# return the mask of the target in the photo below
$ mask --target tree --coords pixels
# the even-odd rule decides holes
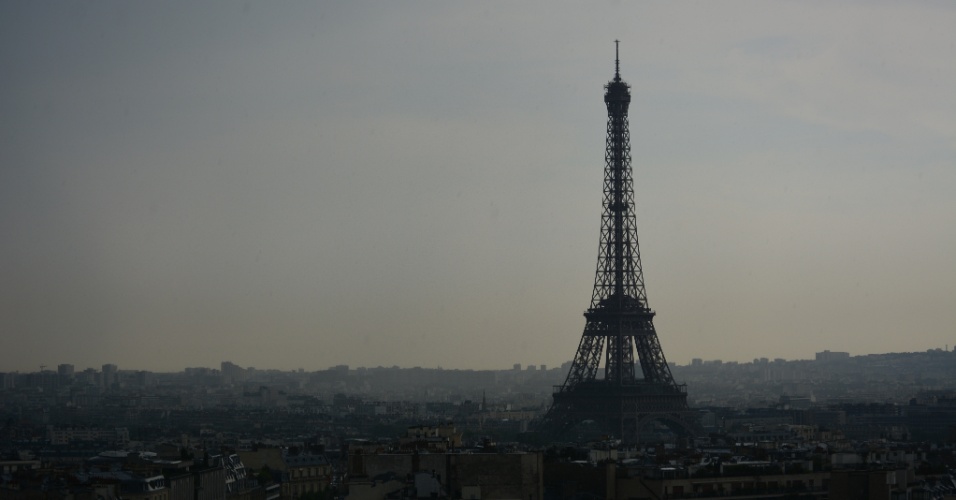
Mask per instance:
[[[267,485],[276,482],[276,473],[274,473],[268,465],[263,465],[258,474],[257,473],[257,478],[260,484]]]

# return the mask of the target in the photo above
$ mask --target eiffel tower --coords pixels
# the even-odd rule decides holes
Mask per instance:
[[[563,385],[555,387],[552,405],[537,429],[558,438],[569,436],[572,429],[583,422],[590,421],[599,426],[599,432],[620,438],[629,444],[645,441],[655,422],[685,435],[697,433],[696,415],[686,404],[686,386],[675,383],[663,353],[653,323],[654,312],[648,305],[643,276],[635,220],[628,117],[630,98],[629,85],[620,79],[618,41],[616,41],[615,75],[607,85],[604,98],[608,114],[605,158],[603,212],[595,281],[590,306],[585,313],[586,325],[572,365]],[[635,349],[639,360],[640,378],[635,363]],[[597,377],[603,359],[603,378]]]

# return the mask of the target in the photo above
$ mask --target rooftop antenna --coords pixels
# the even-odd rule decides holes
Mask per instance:
[[[619,70],[619,40],[615,40],[615,51],[616,55],[615,60],[615,74],[614,81],[620,81]]]

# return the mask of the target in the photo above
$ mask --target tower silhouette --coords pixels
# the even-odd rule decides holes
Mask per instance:
[[[558,437],[567,435],[572,428],[585,421],[594,421],[603,433],[619,437],[627,442],[644,441],[651,429],[650,422],[657,422],[682,433],[693,434],[696,427],[695,413],[687,409],[686,387],[675,382],[663,353],[653,323],[654,312],[648,305],[641,263],[635,219],[628,119],[630,99],[629,85],[621,79],[618,48],[616,40],[615,75],[607,85],[604,99],[608,113],[601,226],[595,281],[590,306],[585,313],[586,326],[566,380],[554,389],[552,405],[539,426],[540,430]],[[603,379],[598,376],[603,357]],[[635,364],[635,349],[641,377]]]

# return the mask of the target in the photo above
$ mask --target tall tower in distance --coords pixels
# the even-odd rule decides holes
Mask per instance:
[[[616,42],[615,75],[606,86],[604,99],[608,115],[603,190],[603,210],[595,279],[590,306],[585,313],[586,325],[569,372],[563,384],[555,388],[552,404],[538,429],[555,437],[568,437],[582,422],[591,421],[599,427],[596,431],[633,443],[651,440],[664,426],[679,434],[694,434],[697,427],[696,414],[687,407],[685,386],[675,383],[663,353],[653,323],[654,312],[648,304],[643,277],[635,218],[628,113],[631,98],[628,84],[621,79],[618,47]]]

